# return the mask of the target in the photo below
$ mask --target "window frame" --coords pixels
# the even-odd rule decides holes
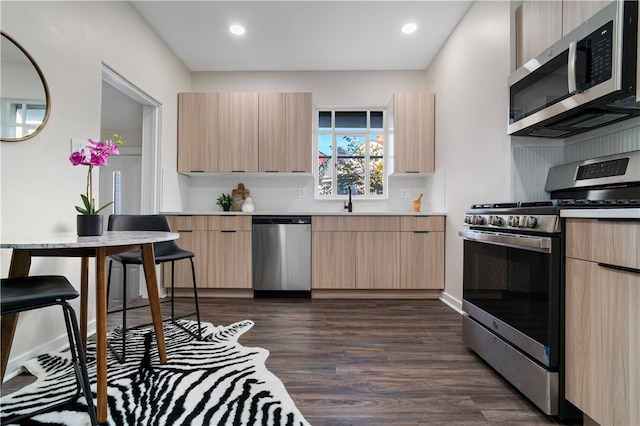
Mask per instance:
[[[361,200],[386,200],[390,197],[388,193],[389,145],[388,116],[388,111],[386,107],[360,107],[314,106],[313,126],[314,142],[314,167],[313,171],[314,181],[314,200],[348,200],[348,194],[337,194],[337,174],[332,172],[331,181],[334,194],[324,195],[319,194],[320,186],[319,180],[320,176],[319,170],[320,154],[320,135],[332,134],[332,145],[331,160],[335,171],[337,156],[337,136],[357,136],[364,135],[367,141],[371,135],[378,134],[383,134],[382,153],[383,172],[382,177],[382,194],[370,194],[371,167],[367,167],[364,178],[365,182],[365,194],[353,194],[352,197]],[[335,130],[335,112],[367,112],[367,127],[365,131],[352,131],[345,129]],[[319,112],[331,112],[331,130],[321,130],[319,126]],[[370,112],[382,112],[382,133],[376,129],[372,131]],[[371,165],[371,146],[367,143],[365,147],[365,157]]]
[[[10,129],[10,138],[15,139],[22,139],[34,133],[42,124],[47,114],[46,105],[37,100],[33,101],[22,99],[3,98],[1,107],[2,115],[1,119],[3,127],[6,126],[6,129]],[[43,119],[38,122],[30,123],[27,120],[28,110],[44,110]],[[23,121],[17,121],[20,114]]]

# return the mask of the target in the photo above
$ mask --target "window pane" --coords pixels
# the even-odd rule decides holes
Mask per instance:
[[[332,182],[333,160],[329,157],[325,156],[325,157],[320,156],[318,164],[318,195],[332,195]]]
[[[318,147],[319,155],[330,156],[332,155],[332,134],[318,134]]]
[[[370,128],[373,129],[383,129],[383,112],[381,111],[371,111],[370,114]]]
[[[26,118],[25,122],[28,124],[39,124],[43,121],[45,114],[46,109],[44,105],[27,105],[26,114]]]
[[[364,194],[365,158],[364,159],[365,150],[365,136],[345,135],[337,138],[337,154],[338,156],[336,164],[337,182],[337,195],[347,195],[349,186],[353,187],[353,194]]]
[[[329,130],[332,126],[331,121],[331,111],[320,111],[319,114],[318,118],[319,128],[323,129],[324,128],[328,128]]]
[[[367,126],[367,115],[366,111],[336,111],[335,114],[335,125],[336,129],[359,129],[364,130]]]

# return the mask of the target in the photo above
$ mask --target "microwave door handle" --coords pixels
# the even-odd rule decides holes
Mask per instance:
[[[568,57],[568,93],[573,94],[577,92],[576,70],[577,50],[577,41],[572,41],[569,46]]]

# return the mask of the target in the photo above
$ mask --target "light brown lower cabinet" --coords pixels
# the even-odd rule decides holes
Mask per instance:
[[[437,297],[444,286],[444,242],[445,216],[340,216],[314,216],[312,220],[312,287],[314,297],[327,290],[336,290],[328,293],[331,297],[352,296],[361,292],[368,295],[376,294],[369,292],[382,291],[381,295],[389,297]],[[419,293],[409,293],[413,290]]]
[[[412,232],[402,232],[401,235],[400,279],[400,288],[407,289],[444,289],[444,249],[445,239],[444,231],[414,231]]]
[[[180,233],[180,238],[176,241],[181,248],[194,252],[197,284],[198,288],[211,289],[238,289],[251,290],[252,286],[251,263],[251,216],[235,216],[173,215],[168,217],[172,231]],[[192,284],[190,264],[188,261],[180,261],[175,263],[175,282],[176,288],[190,288]],[[171,272],[169,263],[164,268],[164,286],[170,288]]]
[[[347,231],[339,232],[328,231],[326,232],[313,232],[312,237],[312,286],[316,289],[355,289],[355,245],[355,233]]]
[[[587,219],[567,219],[566,297],[566,398],[591,419],[602,425],[640,425],[640,269],[637,263],[637,246],[640,242],[640,222],[602,221]],[[613,257],[609,253],[620,253],[621,257]]]
[[[400,233],[391,231],[385,232],[368,231],[370,232],[356,232],[356,289],[374,289],[381,290],[396,289],[400,288]]]

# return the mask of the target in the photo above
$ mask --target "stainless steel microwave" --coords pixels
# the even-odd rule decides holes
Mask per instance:
[[[563,138],[640,115],[640,103],[636,92],[638,83],[638,1],[614,1],[535,58],[528,62],[509,76],[509,110],[508,133],[512,135]]]

